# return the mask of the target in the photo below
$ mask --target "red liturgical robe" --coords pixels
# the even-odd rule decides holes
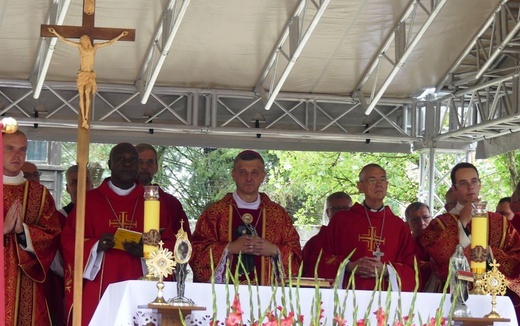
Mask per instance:
[[[34,182],[27,181],[18,185],[10,185],[4,184],[4,217],[13,203],[17,198],[22,204],[24,217],[24,223],[28,230],[35,252],[31,253],[22,249],[15,234],[11,233],[4,236],[4,260],[6,308],[5,325],[50,325],[49,314],[44,293],[43,284],[47,277],[51,263],[54,258],[59,242],[58,237],[61,230],[58,216],[52,196],[45,187]]]
[[[413,291],[415,286],[415,278],[414,261],[417,250],[416,244],[410,232],[408,225],[400,218],[394,215],[388,206],[379,212],[374,212],[357,203],[349,210],[336,213],[331,220],[327,228],[327,237],[323,254],[319,266],[320,277],[335,277],[339,266],[344,259],[355,249],[355,251],[350,260],[355,261],[365,256],[373,258],[379,242],[380,250],[384,254],[381,258],[382,263],[391,264],[401,280],[402,286],[402,291]],[[373,290],[376,284],[376,278],[362,278],[355,275],[355,289],[366,290]],[[345,286],[348,282],[350,274],[346,273],[344,281]],[[386,289],[388,284],[385,279],[382,286]]]
[[[326,225],[322,225],[318,233],[309,239],[305,244],[302,250],[303,262],[303,267],[302,276],[307,277],[314,277],[315,268],[319,255],[323,248],[326,240],[326,231],[327,227]],[[334,274],[328,278],[334,278],[335,276]],[[319,275],[320,278],[324,276]]]
[[[193,255],[190,262],[194,275],[194,282],[210,282],[212,270],[210,256],[210,250],[212,253],[217,282],[224,280],[226,258],[231,260],[231,268],[234,273],[237,259],[233,255],[225,256],[227,245],[238,238],[237,229],[243,224],[231,193],[228,193],[225,197],[205,210],[198,220],[192,237]],[[301,249],[298,234],[293,225],[291,218],[283,208],[269,199],[267,195],[260,193],[261,200],[260,209],[255,211],[250,211],[253,218],[251,225],[255,225],[256,233],[261,237],[278,246],[284,276],[288,275],[289,267],[289,260],[291,260],[291,275],[297,275],[301,260]],[[260,285],[269,285],[272,273],[282,276],[276,265],[270,257],[259,257],[255,256],[254,261]],[[251,210],[244,210],[244,213]],[[254,277],[250,280],[254,281]]]
[[[507,218],[496,213],[488,212],[489,222],[489,246],[491,247],[494,257],[500,265],[498,268],[510,282],[508,288],[520,295],[520,236],[512,225],[508,222]],[[419,238],[422,245],[429,254],[431,258],[432,266],[433,271],[442,284],[446,281],[448,273],[449,261],[459,241],[459,231],[458,227],[460,223],[457,215],[449,214],[444,214],[435,218],[425,230],[424,229]],[[469,260],[469,255],[470,245],[464,251]],[[471,222],[467,227],[471,232]]]
[[[104,233],[115,233],[117,229],[122,227],[134,231],[143,232],[144,220],[144,187],[137,183],[135,187],[127,196],[121,196],[112,191],[108,186],[109,177],[98,187],[86,193],[85,222],[84,260],[84,267],[88,263],[90,251]],[[87,326],[106,288],[112,283],[137,279],[143,275],[143,268],[140,258],[132,256],[125,251],[116,249],[109,249],[104,252],[100,270],[93,280],[84,279],[82,307],[82,324]],[[67,302],[68,321],[71,322],[71,314],[74,256],[76,220],[76,212],[74,208],[66,222],[61,239],[65,264],[65,287]],[[160,239],[165,243],[164,247],[173,251],[175,239],[170,221],[166,215],[167,206],[160,198],[161,203],[160,212],[160,228],[165,228]]]

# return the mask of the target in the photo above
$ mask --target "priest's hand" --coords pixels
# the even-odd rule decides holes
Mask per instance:
[[[114,239],[114,235],[110,233],[104,233],[101,237],[98,244],[97,250],[98,254],[99,252],[103,252],[109,249],[114,247],[115,243]]]
[[[377,271],[377,275],[379,276],[383,273],[383,269],[384,269],[384,276],[388,276],[387,268],[384,268],[384,264],[379,260],[375,257],[369,257],[365,256],[356,261],[352,262],[354,264],[350,270],[357,266],[356,274],[364,278],[376,278],[376,269]]]
[[[466,227],[471,222],[472,216],[472,210],[473,208],[472,203],[469,202],[464,205],[464,207],[460,210],[459,215],[459,219],[463,226]]]
[[[4,235],[11,233],[14,231],[18,233],[23,232],[23,222],[21,218],[22,212],[21,202],[17,199],[13,203],[9,209],[5,217],[4,222]]]
[[[260,237],[256,237],[252,236],[250,240],[250,247],[249,249],[251,254],[259,256],[264,256],[277,257],[278,253],[278,247],[272,243],[265,239]]]
[[[142,243],[138,243],[134,241],[127,241],[123,242],[123,247],[125,251],[131,255],[131,256],[140,258],[143,257],[143,245]]]
[[[251,236],[246,235],[242,236],[241,236],[234,241],[228,244],[228,252],[231,254],[239,255],[237,254],[243,253],[241,254],[251,253],[250,243],[251,241]]]

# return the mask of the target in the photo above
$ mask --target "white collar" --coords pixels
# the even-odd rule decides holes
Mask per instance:
[[[9,176],[3,175],[3,183],[6,185],[19,185],[27,181],[23,176],[23,172],[21,170],[17,176]]]
[[[135,182],[134,184],[131,188],[127,189],[122,189],[116,186],[109,180],[108,183],[109,188],[118,195],[121,196],[126,196],[132,192],[136,186]]]
[[[242,200],[235,191],[234,193],[233,191],[233,197],[236,203],[237,203],[237,207],[243,209],[250,209],[255,210],[259,208],[260,204],[260,195],[258,195],[257,199],[253,202],[249,203]]]

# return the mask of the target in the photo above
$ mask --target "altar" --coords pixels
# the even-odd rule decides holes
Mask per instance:
[[[90,325],[160,325],[160,318],[155,311],[145,306],[157,297],[156,283],[151,281],[127,281],[110,285],[103,296],[91,321]],[[309,325],[311,318],[311,309],[316,292],[314,288],[300,288],[297,294],[293,287],[292,292],[286,287],[273,288],[266,286],[250,287],[241,284],[239,291],[244,324],[250,325],[251,316],[257,320],[259,311],[264,312],[268,307],[274,291],[276,302],[271,309],[282,305],[281,296],[284,291],[286,301],[285,306],[290,312],[294,306],[295,315],[304,315],[304,324]],[[217,325],[225,325],[227,302],[232,302],[235,293],[233,285],[215,284],[213,293],[212,284],[198,283],[186,283],[185,295],[193,300],[197,306],[207,307],[205,311],[195,311],[186,318],[186,325],[209,325],[214,316],[218,321]],[[352,291],[338,290],[339,302],[343,302],[343,299],[347,294],[345,316],[348,325],[353,325],[354,297],[358,307],[357,319],[362,319],[368,308],[373,292],[369,291]],[[442,294],[430,293],[417,293],[414,311],[414,324],[419,325],[419,316],[424,324],[430,317],[434,317],[442,298]],[[491,296],[470,295],[468,306],[473,317],[481,317],[491,311]],[[321,324],[326,325],[332,325],[334,307],[334,289],[320,289],[323,313]],[[507,323],[494,323],[498,326],[503,325],[518,326],[513,305],[509,297],[499,296],[497,300],[497,311],[502,317],[512,319]],[[401,304],[403,317],[408,315],[414,293],[401,293]],[[176,282],[165,282],[164,297],[168,299],[176,295]],[[379,305],[379,296],[377,293],[369,310],[369,314],[372,325],[377,325],[374,313]],[[398,293],[391,293],[390,322],[398,309]],[[448,315],[450,308],[449,295],[443,305],[443,316]],[[381,293],[381,306],[385,305],[386,293]],[[216,298],[216,304],[212,301]]]

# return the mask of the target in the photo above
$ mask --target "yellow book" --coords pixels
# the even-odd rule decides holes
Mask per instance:
[[[115,234],[114,235],[114,241],[115,243],[113,248],[115,249],[124,250],[123,243],[126,242],[130,242],[134,241],[138,243],[140,242],[142,236],[141,232],[134,231],[121,228],[118,228]]]

